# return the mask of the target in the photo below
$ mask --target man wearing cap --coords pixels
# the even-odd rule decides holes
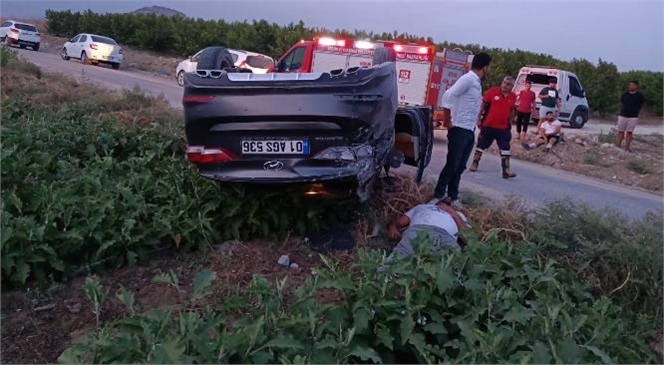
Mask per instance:
[[[434,252],[441,253],[450,249],[460,249],[462,241],[458,234],[464,227],[470,227],[465,216],[452,206],[450,197],[438,201],[434,204],[430,203],[417,205],[402,215],[394,218],[388,224],[388,238],[395,240],[400,238],[399,242],[385,261],[390,263],[396,255],[403,259],[414,254],[412,241],[418,237],[420,233],[428,234],[428,240]]]

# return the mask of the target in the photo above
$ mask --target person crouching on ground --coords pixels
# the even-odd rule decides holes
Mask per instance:
[[[539,137],[535,142],[527,143],[523,142],[523,147],[528,150],[533,149],[546,143],[546,152],[548,152],[552,149],[553,145],[557,144],[560,140],[560,134],[562,126],[561,122],[554,118],[554,113],[550,111],[546,115],[545,120],[542,122],[538,131]]]
[[[449,249],[461,249],[459,231],[468,226],[466,217],[452,206],[450,197],[439,201],[434,204],[429,203],[417,205],[402,215],[394,218],[389,222],[387,227],[388,238],[395,240],[400,238],[399,242],[387,258],[385,264],[390,263],[396,255],[401,259],[411,256],[414,252],[413,243],[420,233],[428,233],[428,241],[431,245],[434,253],[440,254]]]
[[[517,175],[510,168],[510,162],[511,122],[516,102],[516,94],[511,91],[514,85],[514,78],[508,76],[503,79],[500,87],[492,87],[483,95],[483,112],[476,124],[480,130],[472,164],[469,170],[472,172],[477,171],[481,157],[485,150],[490,147],[495,139],[500,150],[502,173],[503,178],[512,178]]]

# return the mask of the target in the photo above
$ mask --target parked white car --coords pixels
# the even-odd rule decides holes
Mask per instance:
[[[235,66],[241,68],[248,69],[257,74],[265,74],[274,67],[275,63],[274,59],[265,55],[253,52],[241,50],[227,49],[231,54]],[[203,50],[202,50],[179,63],[176,69],[176,78],[179,85],[184,87],[184,73],[192,73],[196,71],[198,57]]]
[[[87,64],[100,64],[98,63],[110,64],[114,69],[118,69],[123,61],[123,50],[114,39],[104,36],[86,33],[77,35],[65,43],[61,51],[61,56],[63,60],[68,60],[72,58],[80,59],[82,63]]]
[[[7,46],[18,45],[22,48],[31,47],[34,51],[38,51],[41,43],[41,36],[36,26],[32,24],[14,21],[15,20],[8,20],[0,24],[0,40]]]

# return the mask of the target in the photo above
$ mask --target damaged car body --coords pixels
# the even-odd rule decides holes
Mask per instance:
[[[376,50],[373,67],[354,67],[326,72],[304,73],[279,73],[257,74],[233,71],[224,68],[227,62],[227,51],[220,47],[213,47],[207,61],[198,64],[197,72],[185,75],[183,102],[187,145],[187,159],[198,167],[200,174],[205,178],[226,182],[272,184],[295,183],[322,183],[351,182],[361,202],[370,198],[375,180],[381,173],[405,163],[416,167],[418,184],[431,158],[433,142],[432,111],[430,107],[418,106],[407,107],[399,105],[397,93],[397,74],[394,59],[389,49]]]

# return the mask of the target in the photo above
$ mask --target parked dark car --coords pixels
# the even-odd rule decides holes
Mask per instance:
[[[373,183],[384,168],[397,167],[403,162],[418,168],[418,184],[431,158],[433,141],[432,110],[429,106],[400,107],[397,98],[397,78],[393,50],[387,49],[375,52],[373,68],[356,67],[321,73],[280,73],[258,74],[235,72],[230,54],[223,47],[209,47],[199,57],[196,73],[186,74],[183,101],[188,160],[196,165],[203,177],[220,181],[250,183],[317,183],[352,182],[361,202],[371,195]]]

